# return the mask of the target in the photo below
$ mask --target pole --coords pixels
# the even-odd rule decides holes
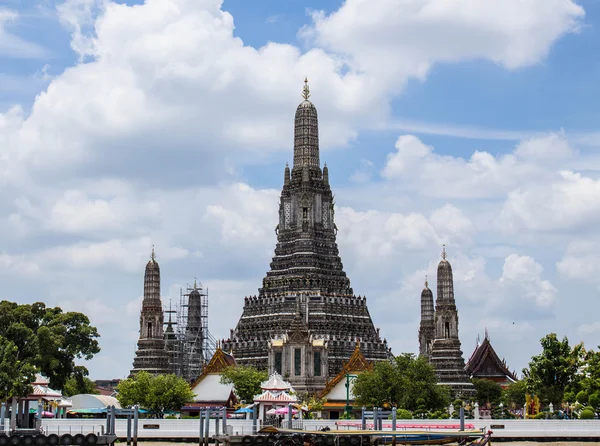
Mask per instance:
[[[116,407],[113,405],[111,408],[112,415],[111,418],[111,433],[114,435],[116,435]]]
[[[210,419],[210,412],[207,408],[206,412],[205,429],[204,436],[205,434],[204,441],[204,445],[207,446],[208,446],[209,442]]]
[[[395,433],[397,426],[397,411],[396,407],[392,407],[392,431],[394,431]],[[397,437],[394,435],[392,439],[392,445],[395,446],[396,444]]]
[[[136,405],[134,406],[133,425],[133,446],[137,446],[138,432],[138,423],[139,415],[138,406]]]
[[[222,423],[223,435],[227,435],[227,428],[226,430],[227,424],[226,409],[223,409],[221,410],[222,414]]]
[[[252,433],[254,436],[257,432],[257,417],[258,407],[256,403],[255,403],[253,407],[253,422]]]
[[[111,426],[110,422],[111,416],[111,408],[109,405],[107,408],[106,424],[106,428],[105,430],[107,435],[110,435],[110,430]]]
[[[35,428],[38,429],[41,427],[42,423],[42,417],[43,407],[42,402],[40,399],[38,402],[37,413],[37,417],[35,425]]]
[[[1,403],[0,412],[0,431],[4,432],[5,430],[5,421],[6,407],[6,403],[4,402]]]
[[[465,427],[465,419],[464,408],[465,407],[461,406],[459,411],[460,421],[460,431],[464,431]]]
[[[199,415],[199,421],[200,419],[199,426],[199,446],[202,442],[204,437],[203,433],[204,427],[204,411],[202,410],[200,410]]]
[[[291,403],[288,403],[288,429],[292,429],[292,428],[293,408]]]
[[[366,416],[365,411],[366,413],[366,409],[363,405],[362,409],[361,424],[361,428],[363,431],[366,430]]]
[[[127,427],[126,432],[127,440],[126,442],[128,446],[132,445],[131,444],[132,436],[132,420],[130,415],[128,413],[127,415]]]

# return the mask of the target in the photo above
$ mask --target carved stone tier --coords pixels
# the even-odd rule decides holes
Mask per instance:
[[[273,373],[279,366],[285,378],[299,391],[316,391],[322,389],[327,379],[337,375],[353,352],[358,341],[368,361],[386,360],[390,355],[386,341],[381,339],[371,320],[365,297],[354,295],[349,279],[343,269],[336,241],[337,228],[334,219],[334,198],[329,183],[329,173],[326,165],[322,170],[319,163],[317,108],[308,100],[310,94],[305,84],[304,100],[298,107],[295,118],[294,163],[292,171],[286,165],[279,209],[279,223],[276,229],[277,239],[274,256],[257,296],[246,297],[242,315],[235,329],[231,330],[230,339],[224,342],[224,348],[231,351],[239,364],[250,365]],[[319,363],[324,371],[318,376]],[[296,363],[302,364],[298,370]]]

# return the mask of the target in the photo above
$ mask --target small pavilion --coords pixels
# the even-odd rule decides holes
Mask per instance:
[[[287,382],[277,372],[270,375],[269,379],[261,384],[262,393],[254,397],[254,403],[258,405],[258,419],[262,421],[266,421],[268,416],[267,412],[274,410],[289,408],[289,404],[297,405],[298,399],[292,386]]]

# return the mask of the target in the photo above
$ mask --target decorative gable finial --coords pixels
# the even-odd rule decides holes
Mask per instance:
[[[303,96],[304,100],[308,100],[311,94],[310,95],[310,90],[308,85],[308,81],[307,77],[305,77],[303,90],[302,94],[302,98]]]
[[[444,244],[443,243],[442,259],[445,260],[446,260],[447,256],[446,249],[446,245]]]

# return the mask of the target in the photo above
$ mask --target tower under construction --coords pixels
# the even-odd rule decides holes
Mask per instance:
[[[170,308],[167,312],[170,318],[165,331],[166,347],[169,353],[170,372],[191,381],[198,377],[214,353],[216,342],[208,330],[208,290],[195,280],[193,285],[180,290],[180,297],[179,302],[175,310]],[[171,321],[174,314],[176,321]]]

